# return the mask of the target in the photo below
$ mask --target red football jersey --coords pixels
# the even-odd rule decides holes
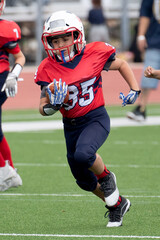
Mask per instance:
[[[111,56],[113,54],[115,54],[115,48],[108,44],[101,42],[96,42],[87,44],[81,54],[75,57],[74,61],[63,64],[58,63],[49,58],[44,59],[39,66],[35,75],[35,82],[42,86],[47,85],[53,81],[53,79],[59,80],[61,77],[62,81],[67,83],[69,91],[69,98],[68,107],[62,107],[60,110],[63,116],[63,117],[72,118],[80,117],[84,115],[90,111],[104,105],[104,100],[102,88],[102,82],[101,71],[103,70],[104,66]]]
[[[17,43],[21,38],[21,31],[19,27],[16,23],[12,21],[4,20],[0,19],[0,73],[4,72],[9,70],[9,54],[16,54],[21,51],[20,50],[19,46]]]

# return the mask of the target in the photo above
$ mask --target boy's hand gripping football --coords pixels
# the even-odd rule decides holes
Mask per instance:
[[[134,104],[136,100],[141,92],[139,89],[139,91],[133,90],[131,89],[127,96],[125,97],[123,93],[121,91],[120,94],[119,98],[123,100],[122,105],[122,106],[126,106],[128,104]]]
[[[64,102],[65,98],[67,94],[68,84],[67,86],[65,82],[62,83],[62,81],[60,78],[58,83],[56,80],[55,78],[53,83],[51,83],[47,86],[46,90],[48,94],[50,103],[52,105],[58,110],[60,109]],[[54,92],[53,94],[51,90],[50,89],[50,85],[54,83]]]

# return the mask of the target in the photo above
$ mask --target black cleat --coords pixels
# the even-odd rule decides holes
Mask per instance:
[[[124,198],[125,197],[121,197],[122,199],[122,201],[119,206],[115,207],[110,207],[106,206],[107,209],[108,207],[108,210],[104,216],[109,218],[109,221],[106,227],[117,227],[122,226],[123,217],[127,212],[127,210],[128,212],[131,205],[130,201],[129,200]]]

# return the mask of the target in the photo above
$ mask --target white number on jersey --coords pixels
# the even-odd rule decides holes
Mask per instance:
[[[17,33],[16,34],[17,40],[19,38],[19,34],[17,29],[15,28],[14,27],[13,32]]]
[[[69,105],[71,106],[64,108],[67,110],[73,109],[78,101],[79,106],[82,107],[89,105],[93,100],[94,99],[93,84],[96,79],[96,77],[93,78],[84,82],[80,84],[82,92],[81,96],[78,99],[78,95],[79,93],[78,88],[74,85],[72,85],[68,87],[69,93],[69,100],[72,100],[72,105]]]

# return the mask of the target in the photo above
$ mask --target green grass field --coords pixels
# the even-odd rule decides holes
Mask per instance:
[[[102,156],[107,167],[116,174],[119,189],[121,194],[129,198],[132,204],[130,211],[125,215],[122,228],[106,228],[107,220],[104,216],[106,210],[103,202],[90,193],[82,190],[77,186],[71,174],[67,164],[65,142],[62,130],[48,131],[4,133],[12,150],[13,160],[18,171],[23,180],[23,186],[17,188],[13,188],[0,194],[0,240],[50,240],[57,239],[55,240],[106,239],[114,239],[118,240],[123,239],[160,239],[160,126],[125,127],[112,128],[109,137],[105,143],[99,150],[100,155]],[[47,119],[40,116],[37,110],[27,111],[5,111],[3,115],[3,122],[26,120],[42,120]],[[108,111],[111,117],[123,116],[127,108],[115,107],[109,107]],[[148,107],[148,115],[160,115],[160,105],[152,105]],[[61,115],[57,114],[53,119],[59,119]]]

